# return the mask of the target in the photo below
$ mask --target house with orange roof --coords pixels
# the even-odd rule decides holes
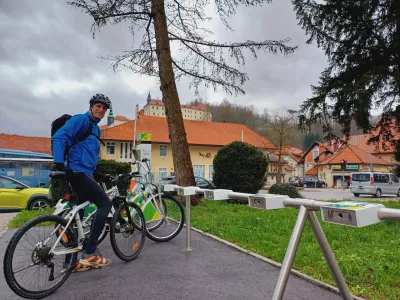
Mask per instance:
[[[392,170],[393,164],[370,153],[362,150],[358,147],[351,145],[347,145],[342,147],[335,153],[317,163],[313,169],[317,171],[317,175],[319,179],[325,181],[330,187],[341,186],[343,180],[345,181],[349,181],[351,172],[364,171],[371,171],[371,170],[379,172],[391,172]],[[347,160],[346,170],[342,171],[341,168],[341,160]]]
[[[189,120],[208,121],[212,121],[212,116],[211,112],[207,111],[207,108],[205,104],[200,104],[197,106],[181,105],[181,109],[183,118]],[[156,99],[151,99],[151,96],[149,92],[147,100],[147,104],[143,107],[144,115],[149,116],[166,117],[164,104],[162,100]]]
[[[53,162],[53,158],[51,154],[51,138],[31,136],[23,136],[12,134],[8,134],[0,133],[0,175],[4,175],[13,178],[22,182],[29,186],[34,187],[41,185],[47,186],[49,178],[48,175],[51,169]]]
[[[394,151],[396,149],[387,149],[392,152],[383,152],[381,147],[369,146],[367,142],[371,135],[362,134],[350,136],[347,142],[343,139],[337,141],[335,140],[322,143],[316,142],[306,150],[298,164],[303,167],[305,176],[316,177],[321,180],[326,181],[330,187],[340,186],[343,180],[348,181],[350,177],[350,173],[356,171],[382,171],[389,172],[393,169]],[[341,171],[340,160],[347,160],[347,168],[345,172]],[[353,156],[358,155],[357,159]]]
[[[278,172],[279,162],[279,157],[276,153],[276,151],[272,152],[267,152],[268,162],[268,173],[266,185],[269,186],[273,185],[273,184],[277,183]],[[290,177],[292,177],[294,173],[295,169],[294,167],[290,165],[288,161],[282,155],[280,165],[281,163],[282,171],[280,175],[281,177],[281,183],[287,183]]]
[[[282,159],[287,163],[284,167],[285,174],[287,174],[287,178],[294,176],[304,176],[303,170],[303,166],[299,165],[299,160],[300,162],[303,152],[303,150],[297,148],[289,145],[288,145],[282,148]],[[274,150],[274,154],[279,155],[279,149]]]
[[[213,173],[213,159],[220,148],[234,141],[242,141],[261,149],[265,154],[272,151],[276,148],[271,142],[254,131],[243,125],[237,124],[190,120],[184,120],[184,124],[187,136],[193,167],[196,175],[208,179],[212,179]],[[136,122],[136,134],[144,133],[151,134],[152,139],[151,150],[151,167],[156,181],[174,172],[171,147],[167,122],[166,117],[146,116],[142,112]],[[113,159],[119,161],[132,161],[132,154],[134,135],[134,127],[135,121],[128,121],[128,122],[103,129],[101,138],[106,143],[106,147],[102,146],[100,155],[102,159]]]
[[[8,134],[0,133],[0,149],[18,150],[49,154],[51,155],[51,138],[44,137],[30,136],[24,136],[12,134]]]
[[[319,161],[323,160],[328,157],[334,153],[334,151],[328,144],[315,141],[306,151],[303,152],[301,157],[297,163],[299,168],[303,169],[302,172],[305,176],[313,176],[317,175],[313,168]]]

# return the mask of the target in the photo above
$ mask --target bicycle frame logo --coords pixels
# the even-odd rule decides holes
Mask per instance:
[[[143,193],[141,190],[140,183],[133,178],[130,183],[129,191],[127,196],[127,200],[136,203],[142,210],[146,221],[151,221],[163,219],[162,218],[163,213],[160,211],[160,207],[158,204],[158,199],[152,195],[147,192],[146,189]]]

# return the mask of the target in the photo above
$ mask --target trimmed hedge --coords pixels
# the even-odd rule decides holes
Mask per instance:
[[[131,167],[130,163],[120,162],[118,162],[114,160],[109,160],[101,159],[103,160],[99,160],[97,167],[98,171],[104,174],[109,174],[113,176],[126,173],[131,172]],[[118,188],[120,195],[126,196],[127,194],[127,190],[129,187],[129,183],[130,181],[131,180],[127,179],[118,183]]]
[[[114,160],[105,160],[103,159],[98,162],[97,168],[101,173],[105,174],[109,174],[114,176],[120,174],[131,172],[131,167],[129,163],[118,162]],[[50,186],[49,197],[51,198],[53,206],[57,203],[59,199],[63,198],[67,192],[67,187],[65,182],[61,180],[50,179]],[[127,195],[127,190],[129,186],[129,179],[125,180],[126,181],[118,183],[118,188],[121,195]]]
[[[269,192],[271,194],[286,195],[290,197],[291,198],[303,198],[296,188],[296,187],[293,186],[289,184],[274,184],[270,187]]]
[[[266,180],[266,173],[268,164],[266,156],[261,151],[255,147],[242,142],[237,141],[229,144],[219,150],[216,155],[213,161],[214,170],[213,183],[219,188],[232,190],[236,192],[251,193],[257,193],[263,186]]]
[[[54,206],[58,201],[58,200],[63,198],[67,193],[67,186],[65,182],[66,181],[50,178],[49,185],[49,198],[51,201],[52,206]],[[52,167],[52,171],[56,171],[55,165]]]

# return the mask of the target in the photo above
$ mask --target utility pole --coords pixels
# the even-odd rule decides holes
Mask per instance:
[[[347,162],[347,160],[342,159],[341,161],[342,177],[342,187],[343,191],[345,189],[345,185],[344,172],[346,168]]]
[[[133,150],[136,150],[136,126],[138,115],[139,105],[137,104],[135,108],[135,113],[134,128],[133,146]]]

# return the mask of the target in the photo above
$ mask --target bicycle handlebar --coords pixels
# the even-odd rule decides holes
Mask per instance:
[[[52,171],[49,173],[49,177],[54,178],[64,178],[66,176],[66,172],[62,171]]]

